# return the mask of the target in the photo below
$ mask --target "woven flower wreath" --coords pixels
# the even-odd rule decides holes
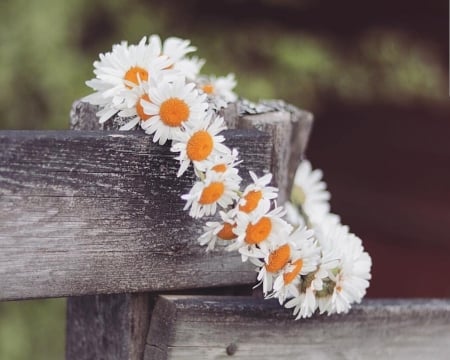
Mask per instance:
[[[236,166],[240,163],[238,151],[227,147],[221,134],[226,128],[223,118],[218,115],[219,110],[238,99],[233,90],[236,84],[233,73],[225,77],[204,76],[199,74],[205,60],[186,56],[196,50],[188,40],[171,37],[162,42],[159,36],[153,35],[132,46],[125,42],[112,46],[112,51],[100,55],[94,66],[95,78],[86,82],[95,91],[83,100],[99,107],[98,116],[101,124],[114,117],[121,130],[130,130],[139,126],[159,144],[171,143],[171,149],[179,163],[178,178],[192,165],[197,178],[189,193],[180,196],[186,201],[184,210],[188,210],[191,217],[196,218],[218,214],[213,221],[206,222],[203,233],[198,240],[208,251],[220,247],[240,253],[242,260],[254,264],[258,273],[257,278],[266,298],[277,298],[283,306],[294,309],[296,319],[309,317],[318,310],[321,314],[346,313],[353,303],[361,301],[369,285],[371,258],[364,250],[360,238],[350,232],[348,227],[341,224],[338,216],[330,213],[329,195],[320,170],[313,170],[309,161],[302,161],[296,172],[291,198],[283,207],[277,204],[278,189],[270,185],[272,178],[271,173],[260,176],[250,171],[252,183],[241,189],[241,178]]]

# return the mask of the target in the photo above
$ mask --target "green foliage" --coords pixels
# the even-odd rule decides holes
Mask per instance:
[[[43,360],[62,359],[64,356],[64,347],[65,331],[64,327],[65,309],[65,299],[53,299],[51,300],[28,301],[14,302],[6,302],[0,303],[0,359],[9,360],[22,360],[26,359]]]
[[[243,96],[253,99],[273,97],[281,98],[314,111],[319,111],[324,99],[335,99],[342,102],[362,102],[407,103],[415,101],[444,102],[447,91],[446,71],[428,44],[412,40],[399,31],[368,31],[359,35],[349,43],[343,39],[287,28],[257,18],[253,23],[231,21],[217,24],[200,21],[188,7],[196,2],[169,4],[160,1],[146,2],[134,0],[128,2],[100,0],[68,0],[64,2],[53,0],[32,1],[19,0],[2,2],[0,16],[0,128],[67,128],[69,108],[73,100],[90,93],[83,82],[92,76],[92,64],[100,52],[108,51],[113,43],[123,40],[136,43],[144,34],[159,33],[163,36],[175,35],[190,38],[199,49],[199,55],[207,58],[206,73],[224,74],[234,71],[238,80],[238,92]],[[289,7],[302,12],[309,2],[268,2],[272,6]]]

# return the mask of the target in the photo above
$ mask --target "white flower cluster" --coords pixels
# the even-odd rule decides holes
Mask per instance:
[[[291,201],[284,209],[276,204],[278,189],[269,185],[272,179],[271,173],[260,177],[250,171],[252,183],[242,190],[237,165],[241,163],[236,149],[231,150],[223,144],[224,138],[221,132],[226,129],[223,118],[216,113],[238,98],[233,90],[236,84],[233,74],[223,77],[207,77],[198,74],[205,60],[185,57],[196,49],[188,41],[172,37],[162,42],[159,36],[144,37],[137,45],[130,45],[125,42],[113,46],[112,51],[101,55],[99,60],[94,63],[96,77],[86,83],[95,91],[83,100],[99,106],[98,116],[101,124],[113,117],[122,120],[121,130],[129,130],[139,126],[159,144],[171,141],[171,151],[178,154],[175,158],[180,164],[177,176],[182,176],[192,163],[197,180],[189,192],[181,196],[186,202],[185,208],[194,219],[219,213],[219,221],[207,222],[199,242],[210,250],[223,245],[228,251],[239,251],[243,261],[249,261],[257,266],[258,278],[267,298],[276,298],[287,307],[293,308],[297,318],[310,316],[318,309],[329,314],[348,311],[352,303],[361,301],[369,284],[371,259],[362,247],[361,240],[349,232],[348,227],[341,225],[338,217],[329,213],[329,196],[319,170],[312,171],[310,163],[303,160],[297,171]]]

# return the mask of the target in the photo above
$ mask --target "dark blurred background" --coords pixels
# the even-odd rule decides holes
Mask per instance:
[[[383,0],[368,2],[357,0],[335,2],[320,0],[201,0],[167,1],[66,0],[16,1],[2,0],[0,4],[0,129],[64,129],[68,127],[68,114],[72,101],[90,93],[83,81],[92,77],[92,64],[100,52],[109,51],[112,44],[125,39],[134,44],[144,35],[155,33],[190,38],[198,48],[198,55],[208,60],[203,72],[219,75],[234,72],[238,80],[237,93],[253,100],[261,98],[280,98],[313,112],[316,120],[307,154],[315,167],[322,168],[332,196],[332,208],[363,240],[374,261],[372,282],[368,297],[450,297],[450,286],[447,280],[450,244],[450,177],[448,51],[448,3],[444,1],[417,1],[399,2]],[[0,303],[0,359],[59,359],[63,357],[64,341],[64,299]]]

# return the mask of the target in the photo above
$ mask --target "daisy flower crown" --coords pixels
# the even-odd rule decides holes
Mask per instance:
[[[241,163],[237,149],[228,149],[221,134],[227,127],[219,111],[238,98],[233,90],[237,83],[233,74],[222,77],[199,75],[205,60],[189,56],[197,49],[187,40],[171,37],[163,41],[156,35],[145,37],[137,44],[120,43],[113,46],[111,51],[100,55],[99,60],[94,62],[94,78],[85,83],[94,91],[82,100],[99,107],[97,115],[101,124],[111,119],[122,130],[130,130],[139,127],[161,145],[170,142],[175,161],[179,161],[178,177],[182,176],[188,168],[193,167],[197,179],[188,193],[180,196],[186,201],[184,209],[194,218],[217,215],[211,221],[207,221],[198,240],[208,251],[218,247],[239,253],[243,261],[248,261],[255,266],[259,283],[266,298],[275,298],[287,308],[292,308],[296,319],[309,317],[316,312],[331,314],[347,312],[353,303],[361,301],[369,285],[371,264],[371,258],[364,250],[361,240],[342,224],[338,216],[330,213],[329,194],[323,181],[321,171],[312,169],[310,162],[303,159],[296,172],[290,201],[281,206],[277,204],[278,188],[271,186],[272,174],[258,175],[250,171],[252,182],[243,189],[237,165]]]

